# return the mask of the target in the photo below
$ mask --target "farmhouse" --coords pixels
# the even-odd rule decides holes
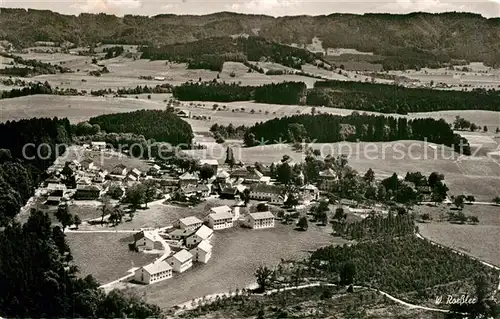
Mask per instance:
[[[207,165],[208,165],[213,168],[216,173],[218,169],[218,161],[214,159],[204,159],[200,160],[200,166]]]
[[[177,111],[176,115],[179,117],[184,118],[190,118],[191,116],[191,112],[189,111],[184,110],[181,110]]]
[[[85,159],[79,164],[81,164],[81,168],[85,170],[92,170],[97,168],[97,167],[93,162],[91,159]]]
[[[59,196],[49,196],[44,204],[50,206],[55,206],[59,205],[61,201],[61,197]]]
[[[321,171],[319,174],[319,184],[318,186],[320,190],[324,190],[325,191],[330,189],[337,180],[338,179],[336,173],[331,169],[326,169],[328,170]]]
[[[222,212],[210,213],[208,216],[208,222],[210,227],[215,230],[225,229],[228,228],[233,227],[233,214],[230,212],[224,211],[220,211]]]
[[[192,267],[193,257],[193,255],[187,251],[188,250],[183,249],[167,259],[167,261],[173,269],[173,271],[181,273],[187,270]]]
[[[226,186],[222,186],[222,189],[219,194],[220,198],[225,199],[235,199],[235,198],[238,193],[238,191],[236,187]]]
[[[191,247],[195,246],[204,240],[209,241],[212,239],[213,235],[213,230],[207,226],[203,225],[194,233],[186,239],[186,245],[187,247]]]
[[[274,228],[275,224],[275,221],[274,216],[271,212],[267,211],[266,212],[262,212],[250,213],[249,214],[247,218],[247,224],[250,228],[254,229],[273,228]]]
[[[303,195],[308,195],[310,196],[312,200],[318,200],[319,198],[319,189],[315,186],[311,184],[309,184],[301,187],[300,190],[301,191]]]
[[[194,230],[176,229],[168,234],[171,240],[184,240],[190,236],[196,231]]]
[[[162,249],[163,247],[160,236],[155,232],[153,231],[141,231],[141,232],[134,234],[134,247],[139,251],[158,249]]]
[[[286,200],[286,196],[282,187],[274,185],[258,184],[254,184],[250,189],[250,198],[256,200],[267,201],[273,204],[282,205]]]
[[[201,241],[196,247],[190,250],[191,255],[193,256],[193,260],[199,262],[203,263],[207,263],[210,258],[211,258],[212,252],[212,245],[206,240]]]
[[[190,184],[197,185],[199,179],[197,175],[189,172],[187,172],[179,176],[179,185],[182,186],[188,185]]]
[[[167,279],[172,278],[172,268],[167,262],[163,261],[155,261],[155,262],[139,268],[135,271],[134,276],[134,280],[145,284],[149,284],[161,281]]]
[[[239,212],[237,209],[238,213],[238,216],[235,216],[235,212],[229,206],[226,205],[222,206],[214,207],[210,209],[212,213],[230,213],[233,217],[233,221],[237,220],[239,217]]]
[[[106,147],[106,143],[104,142],[91,142],[91,146],[93,150],[104,150]]]
[[[121,164],[116,165],[111,171],[111,174],[114,175],[125,176],[127,173],[127,167],[123,164],[119,163]]]
[[[195,230],[200,227],[201,227],[203,223],[201,220],[194,216],[191,216],[180,219],[179,218],[178,224],[179,222],[179,228],[186,230]]]
[[[50,194],[54,196],[63,196],[64,191],[68,190],[67,189],[66,185],[57,183],[50,183],[47,185],[47,189]]]
[[[141,178],[142,172],[136,168],[133,169],[129,172],[128,173],[129,178],[130,176],[134,177],[134,180],[139,180],[140,176]]]
[[[77,200],[95,200],[99,199],[101,191],[101,187],[94,185],[77,185],[77,189],[74,198]]]

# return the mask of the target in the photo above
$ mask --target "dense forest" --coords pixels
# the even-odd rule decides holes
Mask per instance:
[[[259,61],[263,59],[268,61],[277,63],[300,70],[302,65],[306,63],[313,63],[317,58],[314,54],[302,49],[270,42],[260,37],[237,38],[227,37],[216,37],[187,43],[181,43],[160,47],[143,47],[141,58],[155,60],[168,60],[183,63],[188,63],[188,68],[198,68],[209,69],[215,71],[221,71],[223,62],[228,61],[242,62],[249,61]]]
[[[124,50],[123,46],[115,46],[111,47],[105,48],[104,47],[103,52],[106,53],[104,59],[109,59],[117,57],[121,55],[124,51]]]
[[[305,83],[301,82],[283,82],[281,83],[269,84],[260,86],[255,88],[254,97],[255,102],[261,103],[278,104],[289,104],[293,105],[302,104],[305,97],[307,88]]]
[[[191,100],[198,101],[213,101],[220,102],[243,101],[252,100],[255,88],[248,86],[241,86],[234,83],[230,84],[213,82],[192,83],[188,82],[178,86],[174,87],[172,91],[174,97],[182,101],[187,101]]]
[[[281,139],[289,142],[314,141],[318,143],[331,143],[343,141],[366,141],[373,142],[403,140],[419,140],[454,147],[455,151],[470,156],[470,146],[467,140],[459,135],[454,133],[451,127],[443,120],[435,120],[430,118],[409,120],[405,118],[400,118],[360,114],[355,112],[348,116],[344,116],[325,114],[316,115],[304,114],[272,119],[263,123],[257,123],[248,130],[244,138],[246,146],[254,146],[261,139],[274,143]]]
[[[413,234],[415,227],[412,216],[406,213],[394,216],[390,212],[387,217],[377,215],[369,216],[361,221],[349,223],[341,222],[333,222],[333,230],[339,235],[345,238],[352,239],[359,241],[371,240],[383,238],[392,238],[410,235]]]
[[[33,194],[35,186],[41,182],[45,171],[53,162],[57,153],[62,154],[65,150],[63,146],[58,147],[55,145],[68,145],[71,140],[71,128],[68,119],[56,119],[41,118],[8,122],[0,124],[0,136],[9,137],[0,139],[0,225],[8,223],[14,216],[18,214],[19,210]]]
[[[217,82],[186,83],[173,89],[174,96],[181,100],[195,100],[224,102],[248,100],[254,100],[261,103],[278,104],[306,104],[312,106],[323,106],[386,113],[394,113],[407,114],[411,112],[427,112],[445,110],[466,110],[471,109],[500,111],[500,91],[489,91],[478,89],[470,92],[409,88],[395,85],[367,83],[347,81],[335,81],[317,81],[313,89],[307,90],[305,84],[301,82],[286,82],[256,86],[242,86],[235,84],[215,83]]]
[[[78,267],[73,264],[71,252],[61,227],[52,225],[48,215],[39,211],[32,211],[28,221],[23,225],[15,223],[6,227],[0,234],[0,305],[0,316],[14,318],[146,318],[160,316],[161,310],[156,306],[147,304],[137,297],[116,290],[107,294],[99,288],[99,284],[91,275],[84,278],[77,278]]]
[[[323,48],[352,48],[364,52],[371,52],[389,61],[387,67],[401,67],[402,62],[407,65],[431,66],[454,60],[483,61],[490,65],[497,65],[500,61],[500,36],[498,23],[493,19],[487,19],[477,14],[465,13],[447,13],[433,14],[420,12],[401,15],[381,14],[328,14],[320,16],[301,16],[275,17],[260,15],[247,15],[225,12],[201,16],[182,16],[170,14],[164,14],[151,17],[132,15],[121,17],[103,14],[85,14],[77,16],[64,15],[44,10],[31,10],[2,8],[2,14],[0,18],[0,38],[10,41],[16,46],[29,47],[36,41],[72,42],[77,46],[91,45],[96,43],[168,45],[183,42],[189,42],[214,37],[227,37],[237,34],[255,35],[258,30],[258,35],[269,41],[287,44],[309,44],[314,36],[322,41]],[[392,33],[397,34],[396,38],[387,35]],[[435,45],[438,38],[440,45]]]
[[[500,111],[500,91],[488,91],[479,89],[469,92],[438,90],[414,88],[407,88],[395,85],[367,83],[346,81],[335,81],[319,81],[314,84],[314,88],[307,93],[307,105],[334,107],[378,112],[406,114],[410,112],[427,112],[443,110],[460,110],[475,109]]]
[[[401,296],[402,293],[413,292],[420,292],[415,298],[420,301],[433,298],[426,289],[432,287],[457,281],[470,281],[474,276],[483,275],[488,278],[488,283],[495,283],[498,278],[498,272],[490,269],[479,262],[466,256],[456,254],[450,249],[438,247],[424,240],[420,240],[411,235],[405,237],[360,243],[352,246],[332,246],[321,248],[314,252],[311,257],[311,261],[320,269],[324,270],[327,275],[333,273],[340,273],[347,263],[354,267],[351,279],[354,284],[369,286]],[[439,294],[443,294],[445,288],[441,286]]]
[[[193,133],[190,125],[173,113],[165,111],[155,110],[141,110],[133,112],[103,115],[91,118],[88,122],[93,125],[95,124],[99,125],[100,129],[109,133],[130,133],[142,135],[148,140],[152,139],[158,142],[167,142],[173,145],[183,144],[190,145],[193,138]]]

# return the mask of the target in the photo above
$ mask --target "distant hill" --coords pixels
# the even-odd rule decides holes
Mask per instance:
[[[454,60],[481,61],[494,66],[500,65],[500,18],[488,19],[476,14],[466,13],[443,13],[439,14],[417,13],[403,15],[375,14],[356,15],[348,14],[334,14],[326,16],[298,16],[277,18],[261,15],[247,15],[224,12],[201,16],[160,15],[153,17],[127,15],[123,18],[104,14],[82,14],[78,16],[63,15],[49,11],[14,9],[1,9],[0,22],[0,40],[7,40],[19,47],[25,47],[33,44],[37,41],[52,41],[57,42],[70,41],[79,45],[86,45],[100,42],[107,43],[165,45],[214,37],[225,37],[238,34],[258,35],[269,41],[287,44],[309,44],[315,36],[322,41],[323,48],[349,48],[364,52],[373,52],[377,58],[390,60],[383,67],[388,68],[402,68],[408,61],[418,66],[426,65],[435,66]]]

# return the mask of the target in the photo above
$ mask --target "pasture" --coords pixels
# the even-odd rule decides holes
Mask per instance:
[[[122,233],[77,233],[67,232],[66,238],[70,247],[75,263],[79,268],[81,277],[91,274],[102,284],[118,279],[125,275],[129,269],[147,264],[154,260],[157,256],[153,254],[147,254],[134,252],[129,250],[128,243],[133,242],[132,234]]]
[[[439,243],[464,252],[482,260],[489,262],[500,267],[500,206],[476,205],[465,205],[463,211],[465,215],[470,215],[477,216],[480,221],[478,225],[454,224],[445,221],[439,222],[440,219],[445,218],[450,207],[440,205],[439,207],[419,206],[415,208],[416,214],[429,213],[434,220],[428,223],[418,223],[420,233],[425,237]]]
[[[311,225],[308,231],[302,232],[293,230],[293,226],[286,226],[278,223],[275,229],[252,230],[241,228],[235,228],[217,231],[212,239],[213,247],[212,257],[206,265],[198,265],[180,275],[174,275],[174,278],[148,286],[138,286],[139,293],[145,293],[147,301],[158,305],[163,308],[167,308],[194,298],[210,294],[243,288],[255,282],[253,274],[256,268],[262,265],[274,266],[282,259],[297,259],[307,257],[309,252],[326,245],[345,243],[342,239],[331,237],[331,227],[319,227]]]

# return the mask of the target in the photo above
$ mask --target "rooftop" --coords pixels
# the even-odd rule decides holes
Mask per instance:
[[[225,205],[224,206],[220,206],[211,208],[210,210],[214,213],[220,213],[227,212],[231,212],[232,210],[229,206]]]
[[[179,262],[184,263],[188,261],[193,258],[192,254],[187,251],[188,250],[183,249],[172,256],[174,258],[178,260]]]
[[[194,230],[193,230],[176,229],[168,234],[171,236],[189,236],[195,232]]]
[[[183,223],[183,224],[188,226],[191,225],[202,223],[202,221],[196,217],[194,216],[189,216],[181,219],[179,219],[179,222]]]
[[[196,232],[195,234],[199,236],[201,238],[206,239],[209,237],[213,234],[213,230],[210,228],[204,225],[202,225]]]
[[[203,240],[198,244],[197,248],[205,252],[210,252],[212,250],[212,246],[207,240]]]
[[[200,164],[203,165],[218,165],[218,161],[215,159],[202,159],[201,161],[200,159]]]
[[[257,220],[263,219],[274,218],[274,215],[269,211],[265,211],[267,212],[260,212],[252,213],[248,214],[250,215],[252,219]]]
[[[180,176],[179,177],[180,180],[197,180],[198,178],[199,177],[195,174],[188,172],[185,173]]]
[[[154,274],[162,272],[162,271],[171,270],[172,268],[167,262],[163,261],[156,261],[143,267],[142,268],[150,274]]]
[[[251,186],[251,191],[255,192],[266,193],[270,193],[278,195],[281,195],[283,192],[283,188],[279,186],[275,185],[259,184],[257,184],[252,187]]]
[[[224,212],[210,213],[209,216],[214,220],[228,219],[232,219],[233,217],[232,213],[225,211]]]

